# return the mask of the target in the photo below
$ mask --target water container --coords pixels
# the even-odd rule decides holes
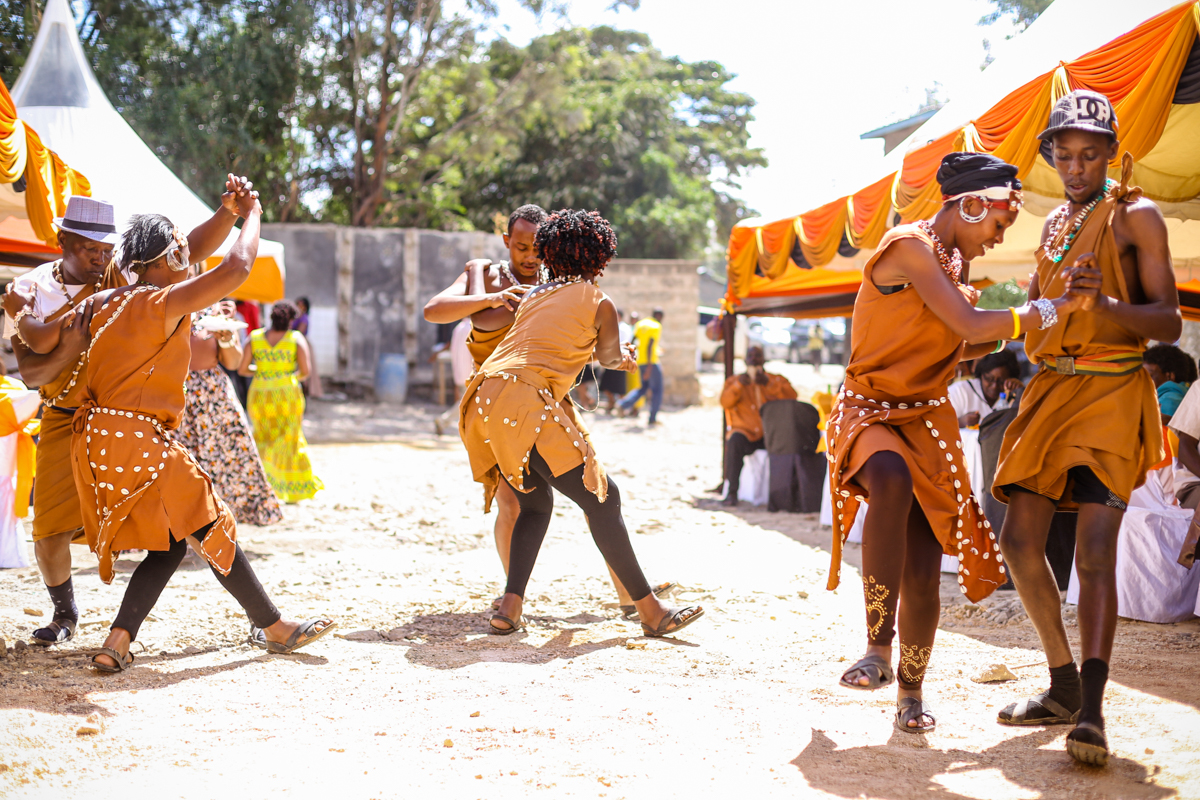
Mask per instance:
[[[375,393],[378,400],[385,403],[402,404],[406,401],[408,377],[408,364],[405,354],[384,353],[379,356],[375,379]]]

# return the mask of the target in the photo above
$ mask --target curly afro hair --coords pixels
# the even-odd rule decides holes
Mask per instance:
[[[562,209],[553,213],[542,222],[536,233],[535,244],[544,263],[554,278],[564,278],[581,275],[587,279],[602,276],[605,267],[615,257],[617,250],[617,238],[609,222],[596,211]]]
[[[1145,362],[1157,366],[1164,374],[1169,376],[1175,381],[1181,383],[1191,383],[1197,381],[1197,365],[1195,360],[1187,353],[1178,347],[1170,344],[1158,344],[1146,349],[1144,356]]]

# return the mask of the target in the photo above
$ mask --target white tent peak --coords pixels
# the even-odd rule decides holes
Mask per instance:
[[[90,181],[92,196],[114,204],[118,226],[134,214],[162,213],[183,230],[189,231],[212,216],[213,209],[178,178],[141,139],[109,101],[95,77],[79,39],[67,0],[48,0],[29,56],[11,93],[20,118],[38,132],[43,142]],[[245,288],[273,285],[282,291],[284,271],[283,245],[263,239],[254,270]],[[216,254],[225,254],[237,237],[235,229]],[[223,185],[211,187],[210,203],[223,191]],[[267,301],[278,299],[260,294],[252,298]],[[278,277],[266,274],[277,269]]]
[[[104,95],[91,69],[75,30],[75,23],[66,0],[47,0],[39,30],[23,70],[11,93],[16,106],[65,106],[88,107],[93,98],[103,99]]]

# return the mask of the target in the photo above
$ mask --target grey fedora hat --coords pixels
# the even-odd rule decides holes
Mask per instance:
[[[96,241],[108,244],[117,244],[118,235],[115,223],[115,214],[113,204],[87,197],[74,195],[69,198],[66,211],[63,217],[54,219],[54,224],[62,230]]]

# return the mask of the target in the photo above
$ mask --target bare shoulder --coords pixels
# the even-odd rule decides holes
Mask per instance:
[[[915,236],[905,235],[907,229],[915,229],[916,225],[905,225],[893,230],[901,237],[894,238],[882,253],[873,270],[874,280],[877,285],[887,284],[910,279],[914,273],[927,269],[940,269],[935,253],[925,242]]]
[[[1141,244],[1148,244],[1150,240],[1165,240],[1167,233],[1165,219],[1161,210],[1155,202],[1145,197],[1141,197],[1130,203],[1122,203],[1117,206],[1114,216],[1114,230],[1120,237],[1130,239]]]
[[[482,280],[485,292],[495,292],[507,287],[506,282],[500,270],[498,263],[485,258],[469,260],[464,268],[468,276],[468,287],[475,280]]]

